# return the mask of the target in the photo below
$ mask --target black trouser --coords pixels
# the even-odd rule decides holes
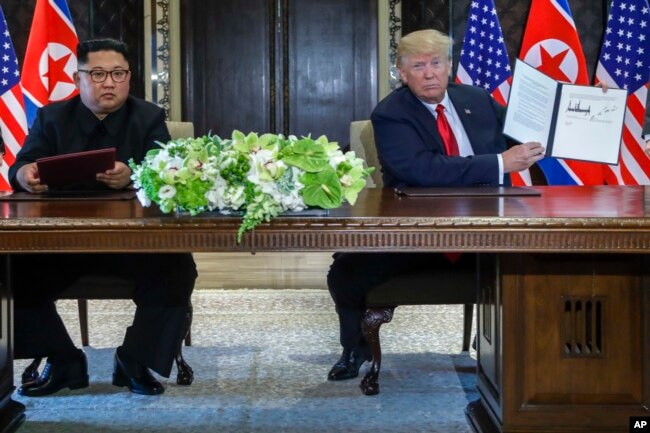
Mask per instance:
[[[197,274],[195,263],[190,253],[146,253],[142,254],[33,254],[12,256],[11,265],[14,298],[15,324],[14,358],[48,357],[61,363],[76,355],[76,350],[54,304],[62,292],[79,278],[85,275],[112,275],[133,280],[136,287],[133,300],[137,307],[132,325],[127,329],[121,349],[130,357],[165,377],[169,376],[173,362],[185,333],[187,316],[190,312],[190,300]]]
[[[437,253],[336,253],[327,277],[329,290],[335,305],[339,320],[340,332],[340,343],[344,349],[349,349],[366,344],[361,329],[362,316],[366,309],[366,295],[376,286],[394,277],[409,273],[428,271],[433,271],[454,266],[443,254]],[[461,256],[460,261],[474,260],[471,254]]]

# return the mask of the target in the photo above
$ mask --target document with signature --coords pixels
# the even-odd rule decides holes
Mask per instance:
[[[538,141],[546,148],[546,156],[611,164],[617,165],[620,148],[627,96],[627,91],[623,89],[610,89],[604,94],[601,88],[561,83],[555,80],[517,58],[509,99],[504,129],[505,134],[521,142]]]

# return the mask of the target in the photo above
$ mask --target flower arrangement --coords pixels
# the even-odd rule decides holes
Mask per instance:
[[[363,161],[352,152],[343,153],[336,142],[331,142],[324,136],[316,138],[250,133],[246,135],[236,129],[230,139],[222,139],[215,135],[172,140],[156,149],[149,151],[140,165],[129,161],[138,198],[145,208],[155,202],[163,212],[184,211],[193,215],[217,209],[223,213],[243,210],[243,219],[237,234],[237,242],[241,241],[242,235],[263,221],[267,221],[285,211],[300,211],[308,207],[330,209],[340,207],[344,201],[354,205],[359,193],[366,185],[365,179],[375,168],[364,168]]]

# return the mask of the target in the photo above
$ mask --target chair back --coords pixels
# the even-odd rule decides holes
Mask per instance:
[[[193,122],[167,121],[166,122],[167,126],[172,140],[182,138],[194,137],[194,127]]]
[[[371,174],[371,178],[367,179],[367,187],[372,188],[383,188],[383,183],[381,166],[377,155],[377,151],[374,138],[374,131],[370,120],[363,120],[361,121],[352,121],[350,127],[350,150],[354,151],[357,157],[363,158],[368,166],[375,167],[375,171]]]

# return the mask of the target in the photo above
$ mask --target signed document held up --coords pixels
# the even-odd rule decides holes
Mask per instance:
[[[504,129],[505,134],[521,142],[538,141],[546,148],[546,156],[611,164],[616,165],[618,161],[627,96],[627,91],[623,89],[610,89],[604,94],[601,88],[560,83],[517,58],[509,99]]]

